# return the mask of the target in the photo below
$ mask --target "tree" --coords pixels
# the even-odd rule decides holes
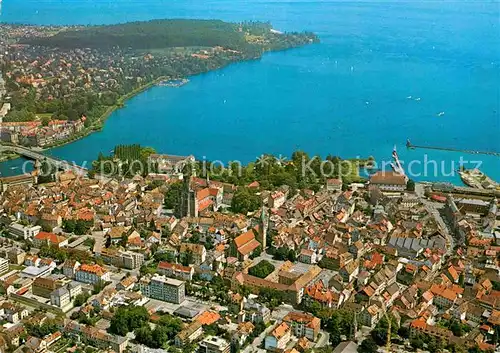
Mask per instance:
[[[138,328],[142,327],[149,319],[149,315],[146,308],[142,307],[134,306],[130,306],[128,307],[119,307],[114,315],[111,320],[109,330],[110,332],[118,335],[125,336],[129,332],[133,331]]]
[[[260,196],[256,194],[255,190],[253,190],[246,188],[239,188],[234,194],[231,203],[231,208],[233,212],[238,213],[247,214],[248,212],[252,212],[258,209],[261,205],[261,201]]]
[[[380,346],[382,346],[386,344],[387,343],[387,339],[388,329],[383,327],[377,327],[371,331],[371,336],[376,344]]]
[[[43,127],[48,126],[51,119],[51,117],[47,116],[45,116],[41,118],[41,121]]]
[[[106,238],[105,248],[110,248],[112,244],[112,241],[110,236],[108,235]]]
[[[410,332],[409,328],[405,326],[401,326],[398,330],[398,335],[403,338],[409,338],[410,334]]]
[[[81,293],[76,296],[74,300],[74,306],[81,306],[86,303],[87,299],[88,299],[88,295]]]
[[[463,328],[461,323],[455,320],[453,320],[450,325],[450,329],[455,336],[459,337],[463,336],[464,332],[463,333]]]
[[[287,260],[287,259],[289,255],[289,251],[288,247],[284,246],[282,246],[276,250],[274,254],[273,259],[282,261]]]
[[[423,340],[419,337],[416,337],[410,340],[410,342],[411,346],[415,349],[423,349],[424,345],[424,344]]]
[[[363,353],[376,353],[378,349],[378,347],[376,343],[373,339],[372,337],[367,337],[366,339],[362,341],[362,342],[358,348],[358,352]]]
[[[238,340],[232,340],[231,343],[230,349],[230,353],[239,353],[240,349],[240,345]]]
[[[68,233],[72,233],[75,231],[76,223],[74,220],[63,220],[63,222],[62,227],[64,231]]]
[[[126,247],[128,242],[128,237],[126,233],[123,233],[121,237],[120,244],[122,247]]]
[[[408,191],[415,191],[415,182],[411,179],[410,178],[407,182],[407,183],[406,187]]]
[[[253,276],[261,278],[265,278],[275,270],[275,266],[268,261],[267,260],[263,260],[254,266],[249,268],[248,273]]]

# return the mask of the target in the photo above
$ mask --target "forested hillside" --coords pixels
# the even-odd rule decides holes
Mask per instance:
[[[233,49],[243,50],[262,45],[273,37],[293,40],[302,39],[317,40],[313,34],[278,34],[271,32],[272,27],[269,23],[254,22],[240,23],[242,24],[224,22],[219,20],[201,20],[171,19],[169,20],[156,20],[144,22],[132,22],[123,24],[102,26],[92,26],[62,31],[53,36],[27,39],[21,43],[51,47],[56,47],[68,49],[83,48],[92,48],[109,49],[115,47],[146,50],[151,49],[179,47],[210,47],[219,46]],[[261,40],[252,40],[256,38]]]

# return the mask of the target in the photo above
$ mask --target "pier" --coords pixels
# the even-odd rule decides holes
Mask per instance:
[[[477,154],[490,155],[500,157],[500,152],[487,151],[471,150],[443,147],[429,146],[419,145],[415,145],[410,142],[410,140],[407,140],[406,145],[407,148],[413,149],[417,148],[424,149],[439,150],[443,151],[458,152],[470,154]]]

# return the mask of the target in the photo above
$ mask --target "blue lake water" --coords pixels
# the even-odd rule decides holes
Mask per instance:
[[[397,145],[401,159],[406,163],[414,159],[413,170],[416,180],[441,180],[461,183],[454,171],[461,156],[468,161],[480,161],[482,170],[500,182],[500,157],[419,149],[409,151],[404,147],[407,137],[415,144],[500,152],[500,3],[496,1],[343,1],[141,0],[3,0],[0,21],[41,24],[101,24],[160,18],[216,18],[230,21],[251,20],[271,21],[278,30],[310,30],[320,35],[321,43],[287,51],[267,54],[260,60],[235,64],[220,70],[190,78],[190,83],[179,88],[155,87],[128,101],[126,107],[117,111],[107,120],[103,131],[71,144],[50,151],[53,155],[81,163],[94,159],[99,152],[108,153],[116,144],[135,143],[152,146],[162,153],[193,154],[198,158],[227,161],[237,159],[247,163],[263,153],[290,155],[296,149],[324,156],[331,154],[346,158],[373,156],[379,160],[389,159],[393,146]],[[0,172],[5,175],[16,172],[11,163],[0,165]],[[426,159],[435,162],[427,162],[427,174],[422,176]]]

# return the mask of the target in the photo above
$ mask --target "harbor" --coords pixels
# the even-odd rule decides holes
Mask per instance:
[[[158,86],[172,87],[180,87],[188,83],[190,81],[186,78],[182,78],[184,79],[166,80],[160,81],[158,84]]]
[[[415,148],[425,149],[438,150],[445,151],[458,152],[470,154],[475,154],[490,155],[500,157],[500,152],[488,151],[471,150],[455,148],[447,147],[426,146],[422,145],[415,145],[411,143],[409,139],[408,139],[406,143],[406,147],[410,149],[417,149]]]
[[[462,169],[464,170],[459,170],[459,174],[463,182],[467,185],[474,188],[481,189],[494,189],[498,188],[498,184],[492,179],[478,169]]]

